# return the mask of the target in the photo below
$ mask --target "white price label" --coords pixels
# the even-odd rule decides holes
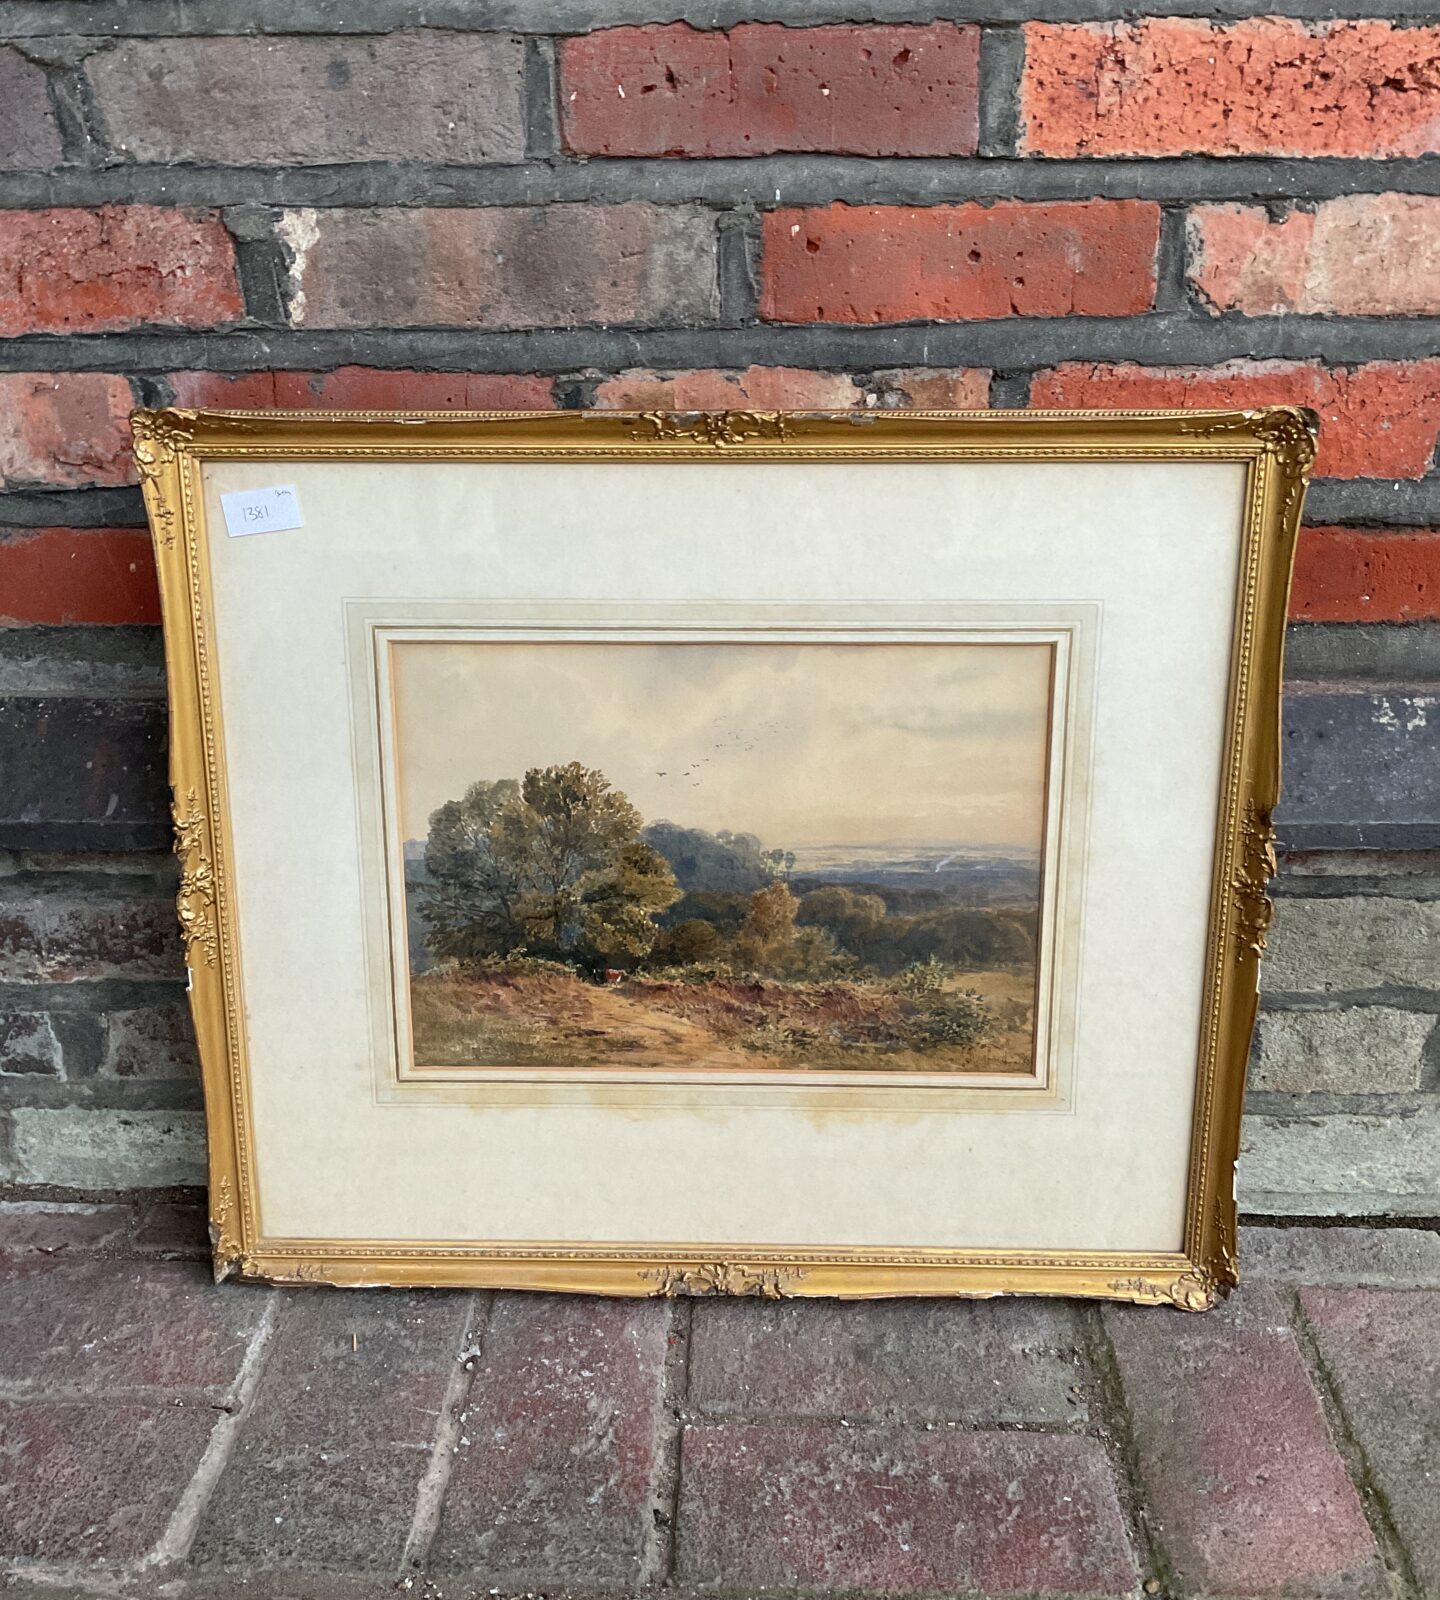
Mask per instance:
[[[226,493],[220,497],[228,533],[232,536],[296,529],[304,525],[296,490],[292,485]]]

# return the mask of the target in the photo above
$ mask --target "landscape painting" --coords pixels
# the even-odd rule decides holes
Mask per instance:
[[[424,1073],[776,1074],[847,1073],[1033,1075],[1036,1055],[1037,979],[1055,648],[1047,642],[993,642],[973,635],[955,642],[401,639],[389,643],[393,718],[392,827],[402,852],[412,1069]]]

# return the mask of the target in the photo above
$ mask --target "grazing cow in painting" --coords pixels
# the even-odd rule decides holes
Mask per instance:
[[[613,987],[621,985],[626,977],[626,973],[619,969],[605,969],[605,980],[606,984]]]

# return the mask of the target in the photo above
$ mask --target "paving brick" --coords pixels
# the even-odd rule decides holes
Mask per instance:
[[[65,695],[35,696],[0,696],[0,848],[32,850],[126,850],[166,848],[171,841],[166,763],[166,709],[160,700]]]
[[[161,616],[150,535],[144,529],[43,529],[0,530],[0,622],[35,624],[158,624]]]
[[[29,894],[14,893],[0,898],[0,981],[67,982],[85,978],[173,978],[183,976],[183,962],[173,899],[164,897],[114,899],[55,893]]]
[[[1132,22],[1027,25],[1020,102],[1022,153],[1060,157],[1199,154],[1381,157],[1421,155],[1440,147],[1432,90],[1440,67],[1440,27],[1412,27],[1371,20],[1317,23],[1282,17],[1257,17],[1222,26],[1199,18],[1164,17]]]
[[[298,327],[439,326],[510,328],[606,324],[684,324],[708,320],[718,311],[715,222],[708,212],[693,206],[661,207],[631,201],[613,205],[564,204],[542,207],[302,211],[286,213],[279,227],[294,253],[292,319]]]
[[[1440,198],[1417,195],[1347,195],[1274,219],[1264,207],[1233,204],[1196,207],[1187,218],[1188,279],[1214,313],[1237,311],[1252,317],[1285,313],[1363,315],[1429,315],[1440,309]]]
[[[112,142],[132,160],[245,166],[368,161],[420,161],[454,165],[522,159],[525,143],[522,103],[523,45],[517,37],[485,33],[400,30],[366,37],[308,36],[126,39],[87,60],[85,69]]]
[[[1411,1091],[1419,1088],[1425,1047],[1436,1026],[1435,1015],[1366,1005],[1344,1010],[1263,1012],[1257,1028],[1257,1049],[1248,1081],[1253,1089],[1277,1092],[1355,1094]]]
[[[1040,1301],[968,1302],[905,1301],[851,1304],[823,1301],[756,1305],[742,1300],[697,1304],[691,1330],[688,1394],[691,1404],[706,1412],[858,1418],[892,1414],[993,1423],[1064,1422],[1087,1414],[1078,1392],[1084,1377],[1074,1308]]]
[[[20,1107],[11,1112],[11,1147],[8,1162],[0,1151],[0,1181],[46,1185],[79,1190],[102,1190],[203,1185],[207,1174],[204,1117],[200,1111],[124,1110],[75,1106],[50,1108]]]
[[[1298,544],[1291,594],[1290,619],[1314,622],[1403,622],[1440,620],[1440,528],[1414,532],[1382,532],[1339,527],[1304,529]]]
[[[1422,1595],[1440,1593],[1440,1292],[1310,1287],[1301,1290],[1301,1302],[1348,1425],[1363,1450],[1367,1470],[1380,1489],[1387,1510],[1411,1559]]]
[[[790,151],[885,156],[969,155],[978,144],[978,28],[939,22],[926,26],[873,27],[742,24],[726,32],[697,30],[685,24],[605,29],[563,41],[559,50],[560,106],[565,144],[574,152],[610,156],[740,157]]]
[[[12,1397],[104,1396],[153,1397],[184,1391],[222,1400],[229,1394],[261,1319],[269,1295],[263,1290],[214,1285],[197,1265],[156,1261],[42,1259],[27,1256],[8,1259],[1,1268],[5,1291],[0,1296],[0,1390]]]
[[[136,1220],[133,1245],[136,1252],[176,1258],[210,1260],[208,1207],[200,1202],[156,1202],[143,1209]]]
[[[1427,1286],[1440,1288],[1440,1234],[1417,1228],[1372,1228],[1349,1226],[1306,1226],[1284,1227],[1253,1226],[1241,1228],[1239,1256],[1245,1280],[1341,1286]]]
[[[1129,315],[1150,309],[1154,296],[1160,208],[1147,201],[1088,200],[1077,202],[940,205],[921,209],[885,206],[778,208],[763,215],[760,312],[766,320],[790,323],[865,323],[992,318],[1011,316]]]
[[[310,407],[379,410],[541,410],[554,407],[553,380],[539,376],[473,372],[447,373],[348,366],[321,372],[264,372],[235,374],[196,372],[174,373],[170,379],[178,405],[201,407],[304,409]]]
[[[658,1408],[670,1312],[664,1303],[510,1295],[496,1298],[462,1428],[431,1564],[438,1572],[462,1572],[474,1582],[620,1587],[637,1582],[652,1518]]]
[[[320,1292],[288,1295],[266,1362],[263,1378],[225,1474],[213,1494],[192,1547],[193,1565],[244,1570],[353,1568],[396,1571],[413,1521],[417,1491],[430,1459],[446,1388],[461,1352],[470,1296],[452,1293]]]
[[[103,1052],[100,1067],[101,1075],[125,1078],[168,1079],[196,1079],[199,1069],[194,1026],[188,1005],[180,1003],[112,1011],[105,1015]]]
[[[1288,1114],[1247,1115],[1242,1127],[1237,1183],[1240,1209],[1271,1215],[1330,1216],[1374,1216],[1383,1214],[1432,1218],[1440,1213],[1440,1104],[1433,1095],[1420,1095],[1376,1113],[1337,1112],[1316,1116],[1298,1096]]]
[[[1440,902],[1373,896],[1311,898],[1285,895],[1276,900],[1274,928],[1264,970],[1264,984],[1268,992],[1322,993],[1379,988],[1388,985],[1440,990]]]
[[[215,1409],[203,1402],[150,1406],[96,1402],[90,1404],[0,1401],[0,1559],[18,1557],[46,1563],[126,1561],[145,1555],[161,1537],[201,1457],[217,1419]],[[0,1592],[12,1592],[1,1577]]]
[[[203,329],[234,321],[244,314],[233,243],[216,213],[137,205],[103,206],[93,211],[70,209],[0,212],[0,335],[44,333],[95,333],[158,325]]]
[[[63,1076],[63,1054],[50,1017],[45,1012],[0,1012],[0,1076]],[[3,927],[3,913],[0,913],[0,927]]]
[[[1302,404],[1314,408],[1322,421],[1316,471],[1320,477],[1418,479],[1428,474],[1440,432],[1440,361],[1380,361],[1336,371],[1305,362],[1245,360],[1208,368],[1150,368],[1127,364],[1068,363],[1036,375],[1031,387],[1031,405],[1061,408],[1224,408],[1271,404]]]
[[[848,410],[863,402],[863,391],[854,380],[843,374],[787,368],[753,366],[743,371],[691,370],[663,373],[645,369],[629,369],[598,383],[593,404],[600,409],[645,410],[660,409],[693,410],[734,408]]]
[[[128,1206],[87,1204],[74,1202],[10,1201],[0,1203],[0,1255],[74,1256],[126,1239],[135,1214]]]
[[[1335,1448],[1291,1329],[1273,1290],[1255,1285],[1204,1315],[1170,1319],[1161,1338],[1148,1308],[1108,1307],[1103,1314],[1114,1345],[1153,1526],[1184,1593],[1211,1596],[1291,1595],[1308,1597],[1389,1595],[1379,1555],[1357,1493]]]
[[[683,1436],[678,1575],[684,1582],[758,1588],[1046,1595],[1131,1594],[1138,1579],[1104,1449],[1092,1439],[1057,1435],[786,1424],[715,1423],[690,1426]]]
[[[58,127],[49,99],[44,70],[13,49],[0,49],[0,170],[46,169],[60,160],[62,148]]]
[[[134,480],[127,418],[133,405],[129,384],[121,377],[89,372],[66,373],[0,373],[0,481],[7,487],[75,487],[123,484]]]

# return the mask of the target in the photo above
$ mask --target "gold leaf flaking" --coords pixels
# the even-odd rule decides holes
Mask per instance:
[[[1252,801],[1247,803],[1241,824],[1240,857],[1232,882],[1237,934],[1237,959],[1243,960],[1248,956],[1263,958],[1274,914],[1273,904],[1266,891],[1269,880],[1276,872],[1275,831],[1266,812]]]
[[[183,802],[174,806],[175,852],[181,864],[181,879],[177,897],[177,910],[188,965],[195,966],[194,951],[198,946],[207,966],[214,966],[217,956],[218,937],[216,923],[216,879],[208,843],[207,818],[200,806],[196,790],[191,787]]]
[[[657,1297],[697,1297],[732,1296],[780,1299],[790,1296],[794,1285],[806,1275],[803,1269],[764,1268],[741,1263],[716,1262],[698,1264],[689,1267],[669,1266],[644,1271],[643,1278],[658,1285],[652,1293]]]
[[[704,445],[718,450],[743,444],[753,439],[766,438],[783,441],[787,436],[786,420],[782,413],[737,410],[676,414],[657,411],[644,413],[631,430],[631,438],[638,441],[671,441]]]
[[[1196,1267],[1166,1283],[1158,1283],[1139,1277],[1111,1280],[1107,1286],[1114,1295],[1150,1303],[1167,1302],[1181,1310],[1196,1312],[1210,1309],[1219,1297],[1219,1287],[1215,1277],[1208,1268]]]
[[[164,498],[161,482],[175,463],[177,445],[189,440],[188,417],[180,413],[137,412],[131,419],[133,442],[132,450],[145,500],[157,541],[167,549],[174,546],[176,514],[174,506]]]

